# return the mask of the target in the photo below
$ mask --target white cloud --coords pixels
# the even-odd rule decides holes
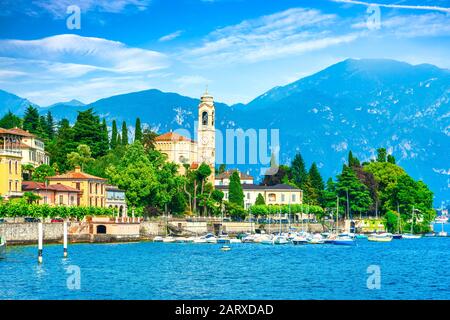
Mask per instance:
[[[179,30],[164,36],[158,39],[160,40],[157,41],[164,42],[173,40],[177,38],[181,35],[183,31],[181,30]]]
[[[25,97],[39,104],[45,105],[74,98],[90,101],[114,94],[140,90],[149,88],[149,82],[153,74],[159,74],[170,65],[169,59],[164,54],[154,51],[130,47],[120,42],[99,38],[82,37],[77,35],[59,35],[36,40],[0,40],[0,82],[4,89],[12,88],[15,93]],[[20,82],[20,87],[14,84]]]
[[[370,6],[374,6],[390,8],[399,9],[421,10],[432,11],[438,11],[443,12],[450,13],[450,8],[442,7],[438,6],[418,5],[411,5],[391,4],[375,3],[359,1],[351,0],[331,0],[331,1],[339,3],[354,4],[359,5]]]
[[[207,64],[237,62],[254,62],[295,55],[314,50],[322,49],[334,45],[351,42],[358,37],[358,33],[345,34],[341,35],[331,31],[340,24],[335,14],[324,14],[317,10],[298,8],[293,8],[284,11],[250,20],[245,20],[238,24],[215,30],[206,37],[200,47],[189,50],[184,53],[183,58],[189,62],[200,64]]]
[[[146,10],[150,4],[151,0],[117,0],[113,1],[109,0],[80,0],[76,1],[72,0],[36,0],[32,3],[37,7],[51,14],[56,18],[63,18],[67,16],[66,11],[68,6],[75,5],[79,6],[83,14],[89,11],[96,11],[112,13],[118,13],[122,12],[128,8],[134,8],[139,11]]]

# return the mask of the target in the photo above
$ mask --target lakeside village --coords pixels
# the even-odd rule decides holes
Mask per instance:
[[[55,124],[51,113],[41,117],[36,108],[29,106],[23,119],[10,112],[0,118],[0,233],[2,245],[37,243],[39,233],[45,242],[59,242],[68,237],[70,242],[100,242],[150,240],[162,242],[223,243],[246,242],[269,244],[318,244],[327,243],[351,245],[359,238],[366,238],[371,241],[386,242],[396,239],[413,239],[425,236],[446,236],[447,213],[444,209],[437,218],[432,206],[433,195],[426,184],[410,177],[383,148],[378,149],[376,159],[362,163],[350,152],[339,176],[324,181],[315,162],[307,167],[301,155],[296,154],[291,164],[280,165],[277,174],[266,175],[260,184],[255,184],[253,176],[222,165],[215,167],[215,109],[213,97],[206,92],[201,98],[198,108],[198,142],[173,132],[158,134],[148,129],[142,129],[140,119],[136,119],[134,138],[130,137],[127,125],[124,121],[120,132],[115,120],[110,133],[105,119],[101,119],[90,109],[79,112],[76,122],[72,126],[66,118]],[[432,230],[433,225],[442,225],[442,230]]]

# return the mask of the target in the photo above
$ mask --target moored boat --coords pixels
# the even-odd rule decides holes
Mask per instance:
[[[368,241],[379,242],[389,242],[393,240],[392,234],[388,233],[382,233],[380,234],[373,234],[368,237]]]
[[[292,239],[292,243],[295,245],[300,245],[309,243],[308,242],[308,240],[303,236],[298,235],[296,236]]]
[[[228,235],[220,235],[219,238],[216,239],[216,243],[221,244],[229,244],[230,242],[230,237],[229,239]]]
[[[356,242],[354,238],[348,235],[344,235],[342,236],[338,236],[333,242],[333,244],[338,245],[355,245]]]
[[[157,237],[154,237],[153,242],[163,242],[163,237],[159,236],[155,236]]]
[[[398,239],[396,240],[401,239],[403,238],[403,235],[401,234],[393,234],[393,239]]]
[[[419,235],[410,233],[407,233],[402,235],[402,239],[419,239],[423,236]]]
[[[237,243],[242,243],[242,241],[240,239],[236,238],[230,238],[230,244]]]
[[[164,238],[163,237],[163,242],[166,243],[174,243],[176,239],[173,237],[169,236]]]
[[[273,243],[279,245],[286,244],[290,243],[289,242],[286,236],[280,235],[278,236],[277,236],[273,239]]]

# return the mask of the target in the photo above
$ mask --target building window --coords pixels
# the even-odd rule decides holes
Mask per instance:
[[[12,162],[13,161],[9,160],[9,173],[12,174]]]
[[[18,174],[18,161],[15,161],[15,174]]]
[[[274,193],[270,193],[268,194],[269,202],[275,202],[276,200],[276,195]]]
[[[12,182],[10,179],[9,184],[9,191],[12,191]]]
[[[292,201],[295,202],[296,200],[296,196],[294,193],[292,196]]]
[[[80,183],[78,182],[76,182],[76,189],[79,190],[80,190]]]
[[[204,126],[208,125],[208,114],[205,110],[202,114],[202,125],[206,125]]]
[[[46,196],[44,196],[43,199],[44,204],[47,204],[48,202],[48,197]]]
[[[250,199],[250,193],[247,193],[247,199]]]
[[[74,205],[75,200],[74,197],[75,196],[70,196],[70,204],[73,205]]]
[[[18,185],[18,181],[16,179],[15,184],[15,191],[19,191]]]
[[[59,204],[62,205],[64,204],[63,197],[63,195],[60,195],[59,198]]]
[[[285,194],[281,194],[281,201],[284,202],[285,200]]]

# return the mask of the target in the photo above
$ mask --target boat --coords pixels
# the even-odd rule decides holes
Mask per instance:
[[[262,237],[261,236],[258,242],[261,244],[268,245],[273,245],[273,240],[272,236],[266,235]]]
[[[396,240],[401,239],[403,238],[403,235],[398,233],[397,234],[393,234],[393,239],[398,239]]]
[[[230,243],[230,239],[227,234],[223,234],[219,236],[220,237],[216,239],[216,243],[221,244],[228,244]]]
[[[311,244],[324,244],[325,242],[322,236],[320,235],[322,234],[314,234],[311,239],[309,239],[308,243]]]
[[[446,231],[444,231],[444,223],[441,223],[441,230],[438,234],[439,237],[447,237],[448,235]]]
[[[177,237],[176,239],[175,237],[175,242],[178,243],[185,243],[187,242],[187,238],[185,237]]]
[[[402,239],[419,239],[423,236],[419,235],[416,235],[411,233],[407,233],[402,235]]]
[[[369,237],[367,235],[363,234],[356,234],[355,237],[357,239],[366,239]]]
[[[231,249],[231,247],[226,245],[225,245],[221,247],[221,251],[230,251]]]
[[[166,243],[173,243],[175,242],[175,238],[170,236],[163,238],[163,242]]]
[[[292,240],[292,242],[294,245],[298,245],[307,244],[308,242],[308,241],[306,237],[301,235],[299,235],[295,236]]]
[[[159,236],[155,236],[157,237],[154,237],[153,242],[163,242],[163,237]]]
[[[236,238],[230,238],[230,244],[242,243],[242,241],[240,239]]]
[[[427,233],[423,236],[426,237],[434,237],[437,235],[433,232],[429,232],[431,233]]]
[[[356,243],[354,238],[348,235],[341,235],[343,236],[338,236],[333,242],[333,244],[338,245],[355,245],[355,243]]]
[[[389,242],[393,240],[392,234],[388,233],[382,233],[380,234],[372,234],[368,237],[368,241],[379,242]]]
[[[273,240],[273,244],[281,245],[284,244],[288,244],[289,242],[286,236],[282,235],[277,235],[279,236],[275,236]]]
[[[4,238],[0,236],[0,258],[4,256],[6,253],[6,240]]]

